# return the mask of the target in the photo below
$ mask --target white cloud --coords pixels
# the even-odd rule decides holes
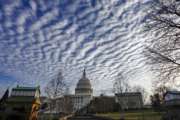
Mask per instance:
[[[32,9],[27,8],[25,11],[20,4],[16,4],[16,10],[14,7],[6,8],[8,13],[3,14],[8,17],[7,21],[0,25],[4,35],[0,37],[0,50],[2,50],[0,54],[0,65],[4,66],[0,70],[10,74],[24,83],[33,84],[37,83],[37,82],[43,86],[56,74],[59,69],[63,70],[67,82],[71,84],[72,89],[81,76],[81,72],[85,66],[87,69],[88,75],[92,80],[94,91],[98,91],[101,89],[111,89],[112,87],[113,81],[118,73],[122,73],[131,81],[139,81],[134,78],[143,78],[144,76],[135,72],[143,69],[145,72],[145,60],[141,54],[144,40],[147,39],[146,34],[142,32],[143,26],[141,22],[145,15],[144,11],[147,9],[146,5],[139,0],[134,1],[130,0],[115,6],[116,1],[108,0],[104,0],[103,3],[97,2],[97,6],[86,5],[87,9],[83,9],[79,10],[82,5],[77,1],[66,6],[62,6],[52,1],[50,3],[42,2],[39,3],[41,7],[37,7],[37,3],[31,1],[30,5]],[[148,84],[150,83],[145,81],[152,78],[146,77],[145,80],[140,81],[141,83]],[[16,19],[12,14],[18,10],[19,12]],[[43,11],[40,15],[36,15],[38,10]],[[17,28],[12,29],[11,26],[16,24]],[[136,8],[140,4],[141,8]],[[101,87],[96,84],[101,83]],[[66,9],[61,11],[63,7]],[[11,33],[5,31],[13,31]],[[70,8],[69,12],[67,8]],[[27,21],[29,25],[26,25]],[[2,10],[0,11],[3,15]]]

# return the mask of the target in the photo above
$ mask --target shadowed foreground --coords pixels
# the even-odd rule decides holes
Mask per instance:
[[[105,117],[96,116],[92,115],[76,115],[78,116],[73,116],[67,119],[68,120],[113,120],[113,119]]]
[[[138,110],[136,111],[126,111],[124,114],[125,120],[161,120],[162,116],[163,113],[161,112],[155,112],[151,110],[138,111]],[[119,120],[120,118],[120,113],[116,112],[112,113],[98,114],[96,115],[99,116],[100,116],[112,118],[114,120]]]

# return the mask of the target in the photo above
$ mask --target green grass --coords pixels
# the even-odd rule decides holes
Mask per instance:
[[[124,112],[125,120],[161,120],[162,113],[155,112],[151,110],[143,110],[139,111],[140,110],[136,111],[128,111]],[[115,120],[119,120],[120,118],[120,111],[119,113],[115,112],[117,113],[109,113],[95,114],[98,116],[103,116],[113,118]]]

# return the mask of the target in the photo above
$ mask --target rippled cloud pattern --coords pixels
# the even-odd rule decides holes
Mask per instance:
[[[29,0],[0,0],[0,74],[10,76],[16,79],[4,79],[7,81],[0,80],[0,87],[5,86],[10,86],[16,84],[34,85],[39,84],[43,87],[52,77],[56,75],[59,70],[62,70],[66,81],[73,88],[82,74],[82,69],[86,68],[88,76],[90,78],[96,92],[107,89],[111,89],[113,82],[118,74],[121,74],[134,83],[138,82],[139,78],[145,83],[143,76],[148,73],[145,59],[142,54],[144,45],[144,41],[148,38],[146,33],[143,32],[143,25],[146,18],[146,12],[148,8],[149,0]]]

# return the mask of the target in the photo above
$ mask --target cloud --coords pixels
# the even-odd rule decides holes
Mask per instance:
[[[96,1],[92,0],[82,3],[82,1],[43,1],[44,0],[36,1],[19,1],[17,4],[12,1],[0,9],[0,15],[5,17],[1,17],[0,21],[0,65],[1,65],[0,69],[3,73],[7,73],[15,78],[25,84],[41,84],[43,87],[60,69],[62,70],[66,80],[72,87],[75,87],[76,83],[81,76],[83,68],[86,67],[87,69],[88,76],[91,80],[96,93],[102,89],[111,89],[113,82],[118,74],[120,73],[127,77],[128,81],[138,81],[137,79],[149,75],[149,73],[143,74],[137,73],[137,71],[146,71],[145,59],[142,54],[144,40],[148,39],[147,34],[143,32],[143,25],[142,21],[145,19],[148,2],[139,0],[134,1],[128,0],[127,1],[117,0],[110,1],[108,0],[98,0]]]

